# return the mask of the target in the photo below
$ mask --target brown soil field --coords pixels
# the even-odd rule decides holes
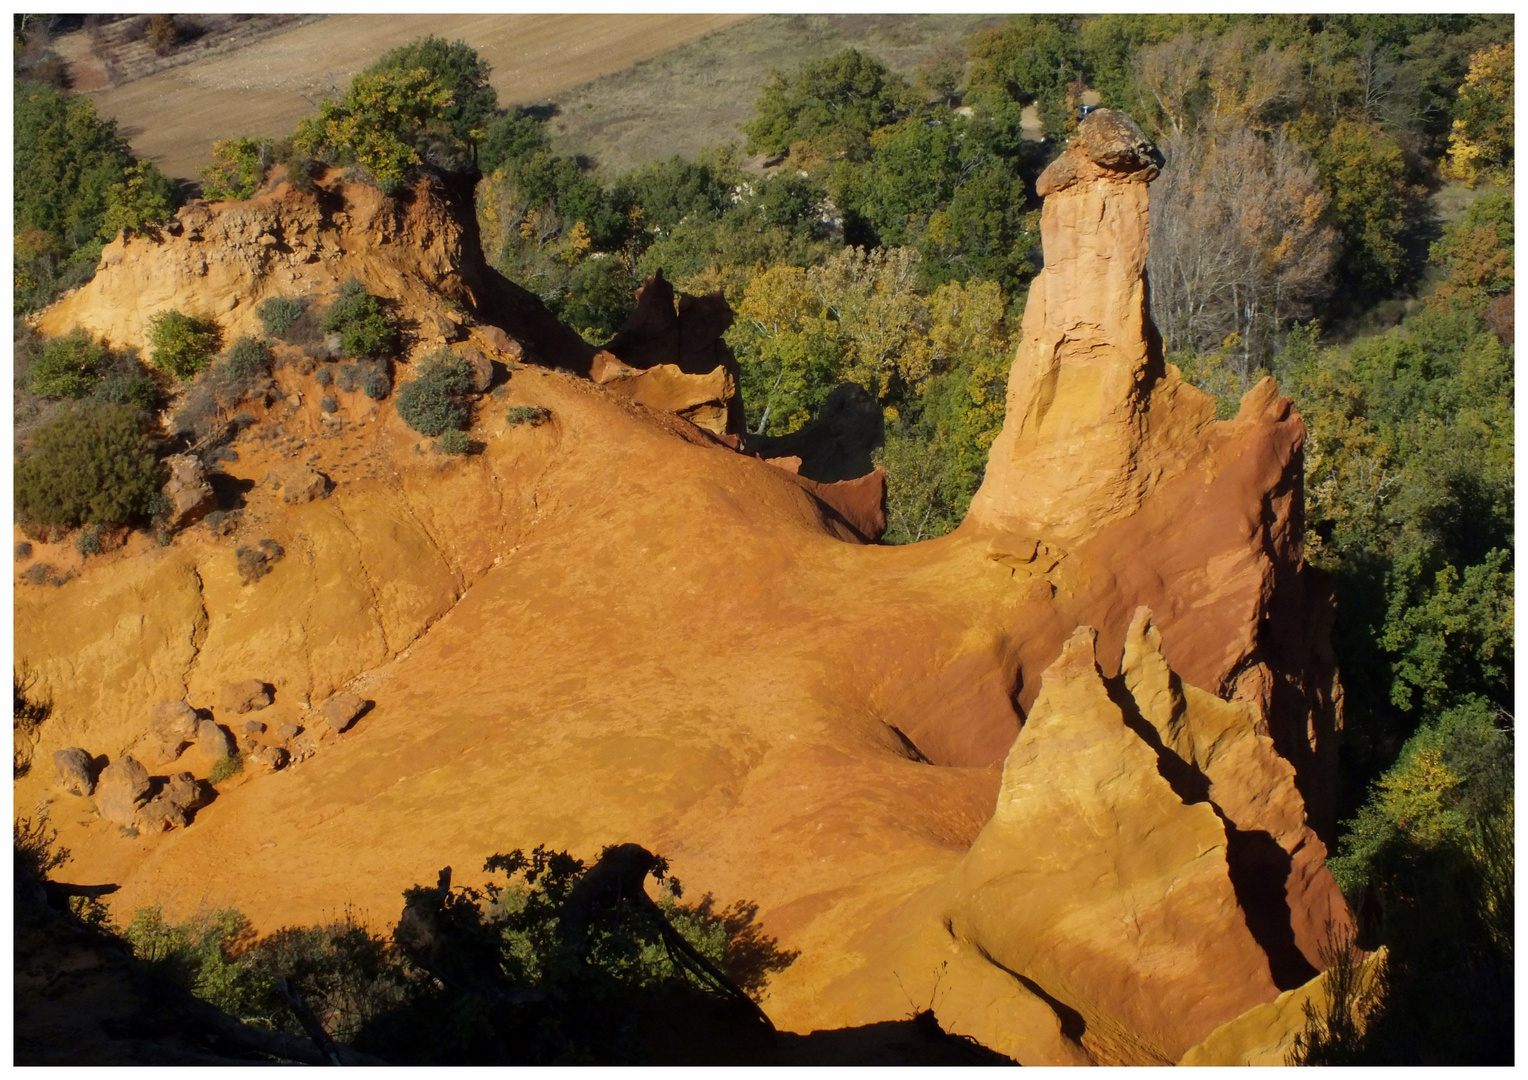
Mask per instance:
[[[470,43],[494,68],[491,81],[504,103],[540,102],[594,79],[632,66],[746,19],[747,15],[533,15],[336,15],[257,41],[246,48],[175,67],[91,95],[102,115],[115,118],[138,154],[152,159],[169,175],[191,179],[207,161],[213,139],[242,135],[282,137],[325,96],[339,93],[354,75],[387,50],[429,33]]]

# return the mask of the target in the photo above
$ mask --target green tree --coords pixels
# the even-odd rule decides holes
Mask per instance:
[[[178,201],[176,188],[151,161],[144,160],[128,166],[124,171],[124,180],[110,187],[99,236],[106,240],[114,239],[120,231],[129,234],[150,232],[171,219]]]
[[[1329,197],[1333,219],[1343,237],[1342,267],[1353,283],[1372,289],[1385,289],[1401,277],[1404,267],[1404,233],[1413,217],[1420,190],[1412,184],[1401,147],[1378,126],[1347,119],[1335,123],[1313,155]]]
[[[147,416],[135,407],[94,402],[68,405],[56,418],[36,429],[15,464],[14,495],[18,519],[31,527],[71,529],[86,524],[116,527],[146,512],[161,483],[153,446],[144,433]]]
[[[201,170],[203,197],[209,200],[242,200],[251,198],[265,178],[273,159],[273,147],[269,141],[241,137],[233,139],[214,141],[212,149],[213,161]]]
[[[421,363],[418,375],[398,390],[396,403],[398,414],[413,430],[430,437],[440,436],[450,430],[466,430],[471,423],[470,390],[470,372],[465,361],[446,350],[442,350]]]
[[[982,31],[973,37],[970,47],[971,65],[967,100],[1017,137],[1023,105],[1036,104],[1047,139],[1058,140],[1074,128],[1073,103],[1068,87],[1083,77],[1083,55],[1076,17],[1020,15],[998,28]]]
[[[302,120],[293,136],[293,147],[300,153],[339,165],[357,165],[366,171],[381,190],[391,195],[402,187],[411,169],[424,163],[417,147],[434,121],[445,122],[446,109],[453,103],[450,95],[424,67],[402,70],[390,68],[358,75],[340,101],[324,101],[318,117]]]
[[[857,158],[866,156],[870,133],[897,120],[912,103],[906,82],[875,59],[850,48],[820,61],[809,63],[791,73],[772,72],[755,105],[755,115],[742,129],[747,137],[746,152],[779,155],[802,143],[809,156],[824,157],[845,153]]]
[[[369,75],[411,72],[422,69],[451,98],[438,115],[460,141],[476,143],[498,115],[497,93],[487,80],[492,67],[463,41],[448,42],[443,38],[432,35],[393,49],[365,71]]]
[[[174,310],[166,310],[154,314],[149,321],[150,361],[155,367],[181,380],[188,380],[206,367],[211,357],[220,349],[222,337],[221,330],[214,320],[185,314]]]

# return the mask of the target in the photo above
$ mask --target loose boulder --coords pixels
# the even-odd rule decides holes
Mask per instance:
[[[97,807],[103,818],[125,827],[134,825],[139,807],[148,801],[151,789],[147,770],[130,755],[124,755],[108,765],[102,772],[97,783],[95,792]]]
[[[319,712],[335,733],[343,732],[351,725],[365,707],[365,702],[357,695],[347,692],[343,692],[330,698],[320,707]]]
[[[262,722],[252,720],[245,723],[243,730],[248,735],[257,735],[262,734],[266,731],[266,727]]]
[[[183,701],[172,701],[159,703],[151,710],[149,731],[146,741],[157,754],[156,763],[163,764],[175,760],[184,747],[195,740],[200,719],[196,711]]]
[[[220,726],[211,720],[202,720],[197,730],[196,742],[199,749],[210,758],[216,760],[226,757],[234,753],[235,747],[232,737]]]
[[[272,695],[267,685],[255,678],[225,685],[221,690],[219,700],[220,706],[224,713],[240,714],[263,709],[272,703]]]
[[[95,788],[95,781],[93,760],[90,754],[81,748],[73,747],[55,752],[54,761],[59,786],[72,794],[86,796],[91,795]]]
[[[284,740],[289,740],[294,738],[304,730],[300,725],[293,723],[289,723],[281,726],[278,730],[278,735]]]
[[[192,522],[212,508],[216,501],[215,493],[206,477],[205,468],[199,458],[191,454],[170,455],[164,461],[170,476],[162,491],[170,506],[166,519],[167,527],[174,530]]]
[[[308,468],[302,468],[289,475],[284,484],[283,502],[297,505],[304,504],[326,496],[330,490],[331,482],[325,474]]]
[[[491,362],[482,352],[472,348],[461,354],[461,358],[467,366],[469,375],[469,384],[472,392],[480,394],[486,392],[492,384],[493,372]]]

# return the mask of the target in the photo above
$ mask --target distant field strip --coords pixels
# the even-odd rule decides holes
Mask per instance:
[[[342,92],[353,76],[389,49],[429,34],[466,42],[494,67],[490,80],[504,104],[545,102],[568,90],[649,59],[750,18],[746,15],[555,15],[338,15],[257,41],[247,47],[179,66],[91,95],[102,114],[116,119],[138,155],[151,158],[169,175],[191,179],[208,160],[213,139],[243,135],[283,137],[327,95]]]

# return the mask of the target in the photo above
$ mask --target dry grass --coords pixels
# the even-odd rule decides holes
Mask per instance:
[[[962,49],[973,30],[1002,22],[1002,15],[858,15],[762,15],[557,95],[558,114],[552,122],[559,151],[588,155],[607,176],[677,153],[688,155],[706,147],[741,140],[737,127],[752,115],[753,105],[771,68],[789,69],[851,46],[873,55],[909,79],[926,60],[944,48]]]

